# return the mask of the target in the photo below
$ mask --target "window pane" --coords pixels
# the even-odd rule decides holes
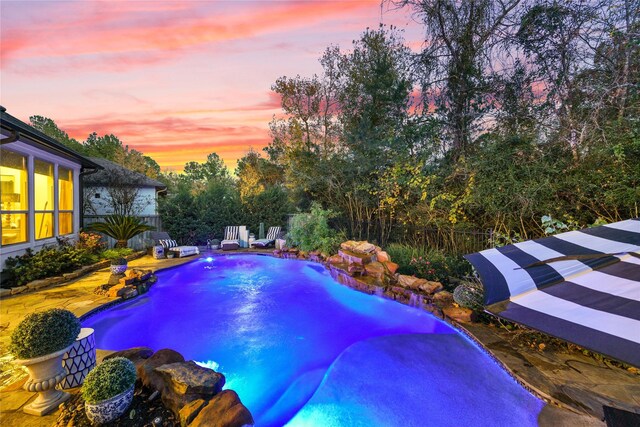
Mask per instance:
[[[53,164],[39,160],[35,160],[34,164],[35,172],[34,176],[35,202],[35,210],[53,211],[54,207],[54,199]],[[36,230],[38,226],[36,223]]]
[[[2,231],[2,245],[6,245],[25,242],[27,241],[27,214],[8,213],[4,213],[1,215]]]
[[[41,239],[53,236],[53,213],[35,213],[35,227],[36,239]]]
[[[0,192],[1,204],[0,209],[3,211],[23,211],[28,209],[27,182],[27,160],[25,156],[3,149],[0,152]]]
[[[59,235],[70,234],[73,232],[73,213],[69,212],[60,212],[59,215],[59,220],[58,225],[59,229],[58,233]]]
[[[59,210],[73,210],[73,171],[59,166],[58,171],[59,199]]]

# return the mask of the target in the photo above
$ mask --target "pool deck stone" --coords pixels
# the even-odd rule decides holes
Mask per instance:
[[[517,347],[511,344],[500,331],[482,324],[465,324],[463,328],[479,342],[525,386],[552,404],[545,406],[538,419],[539,426],[603,426],[602,404],[640,413],[640,376],[575,353],[568,354]],[[24,391],[21,386],[26,380],[26,372],[11,363],[12,358],[8,353],[11,331],[28,313],[53,308],[65,308],[80,316],[115,299],[97,295],[92,292],[97,286],[106,283],[110,275],[110,268],[106,267],[74,280],[31,292],[4,297],[0,302],[0,426],[52,426],[58,418],[59,410],[41,418],[21,412],[24,406],[35,398],[35,394]],[[155,270],[168,268],[192,261],[195,257],[190,257],[158,260],[149,255],[128,262],[131,268]],[[271,253],[271,250],[255,250],[251,249],[224,253]],[[210,251],[200,255],[220,253],[220,251]]]

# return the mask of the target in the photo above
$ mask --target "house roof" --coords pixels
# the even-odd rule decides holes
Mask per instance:
[[[157,180],[150,178],[143,174],[135,171],[130,170],[116,163],[106,159],[94,157],[89,157],[91,161],[101,166],[102,170],[92,174],[84,176],[84,182],[85,186],[109,186],[114,185],[114,176],[118,181],[118,185],[127,185],[139,187],[153,187],[157,189],[162,189],[167,188],[165,184]]]
[[[82,167],[92,169],[101,169],[100,165],[72,150],[50,137],[22,121],[7,113],[5,107],[0,106],[0,125],[3,132],[1,132],[9,137],[1,140],[0,141],[3,146],[11,143],[4,141],[10,137],[14,141],[18,140],[22,142],[36,147],[53,154],[81,164]]]

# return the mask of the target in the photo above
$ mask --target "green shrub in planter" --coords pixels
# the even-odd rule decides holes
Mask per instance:
[[[82,395],[86,402],[93,404],[112,398],[128,390],[135,384],[136,378],[136,370],[135,366],[130,360],[123,357],[116,357],[105,361],[89,372],[84,381],[82,388]]]
[[[119,257],[111,259],[111,265],[127,265],[127,261],[126,259],[121,257]]]
[[[456,287],[453,293],[454,301],[461,306],[474,310],[480,310],[483,308],[484,294],[484,290],[481,283],[473,282],[464,282]]]
[[[76,316],[68,310],[60,309],[51,309],[46,311],[27,315],[11,334],[11,342],[9,351],[19,359],[30,359],[53,353],[63,349],[74,343],[81,329],[80,322]]]

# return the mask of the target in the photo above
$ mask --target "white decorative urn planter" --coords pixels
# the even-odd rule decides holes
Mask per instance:
[[[62,365],[66,371],[66,375],[61,381],[59,387],[64,390],[79,387],[81,386],[88,372],[96,366],[96,352],[94,330],[91,328],[82,328],[75,342],[64,356],[62,360]]]
[[[66,372],[62,365],[62,356],[72,347],[70,346],[56,352],[35,358],[29,359],[16,359],[15,362],[26,367],[29,373],[30,377],[22,388],[30,392],[39,392],[37,398],[31,403],[23,408],[24,412],[33,415],[43,416],[56,409],[59,405],[71,396],[67,393],[55,389],[55,386],[65,377]]]
[[[134,391],[134,385],[130,389],[109,399],[91,404],[85,401],[85,411],[88,418],[95,424],[102,424],[110,422],[123,415],[132,402]]]

